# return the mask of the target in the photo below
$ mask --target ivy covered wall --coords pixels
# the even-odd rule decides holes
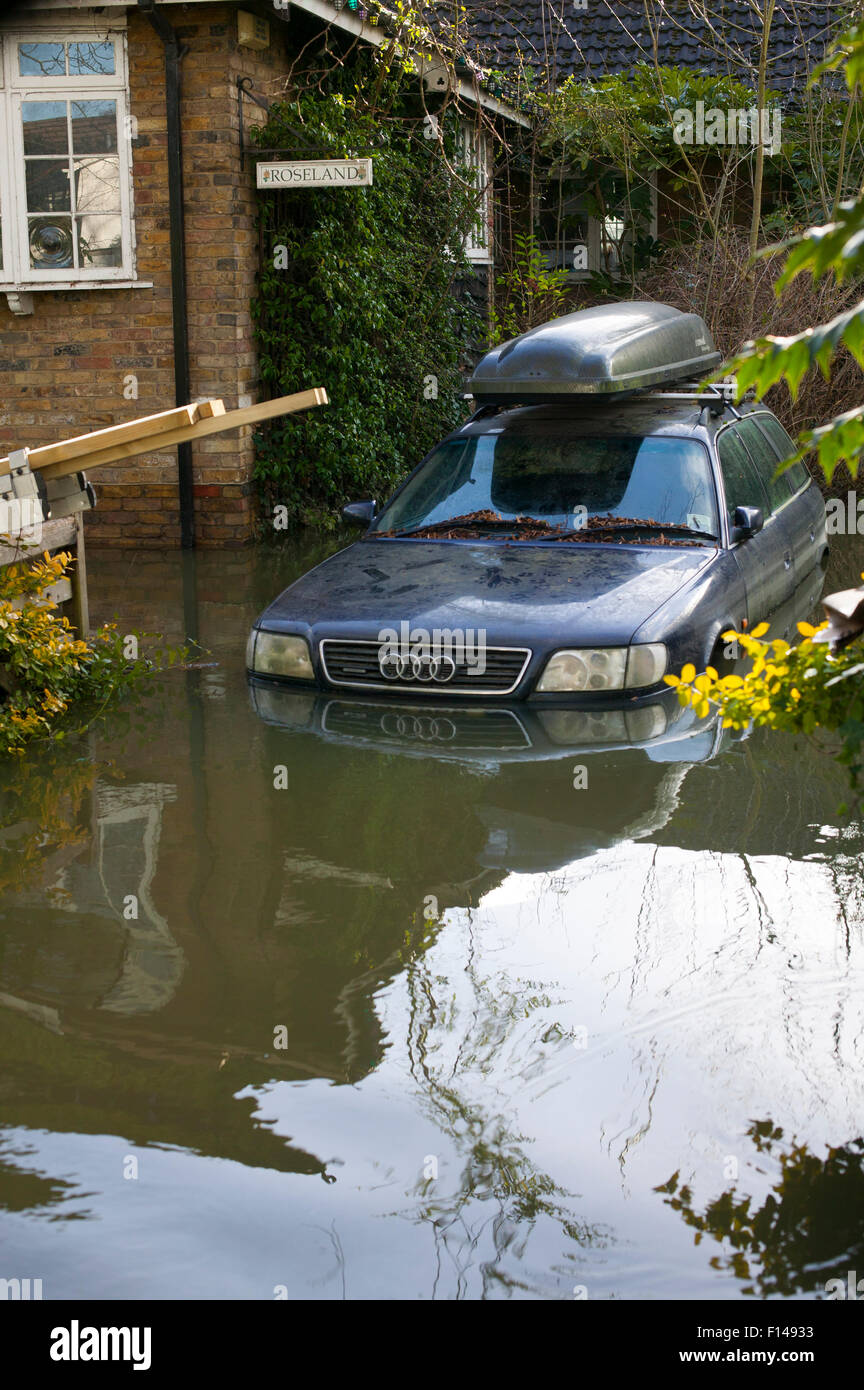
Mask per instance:
[[[303,417],[287,417],[258,439],[256,474],[266,526],[278,506],[288,524],[334,524],[345,501],[371,495],[381,500],[444,434],[465,418],[463,376],[484,339],[483,286],[462,250],[463,237],[477,215],[477,197],[467,168],[458,163],[455,109],[431,124],[419,98],[417,77],[400,69],[383,73],[370,55],[361,52],[316,85],[270,108],[266,124],[254,133],[261,151],[285,150],[284,158],[372,157],[374,181],[370,187],[263,191],[259,195],[261,266],[254,310],[263,394],[278,395],[322,384],[332,403]]]

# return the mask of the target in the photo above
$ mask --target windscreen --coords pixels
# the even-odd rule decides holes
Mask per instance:
[[[404,533],[482,514],[505,520],[531,518],[565,530],[585,525],[585,518],[633,518],[719,535],[715,491],[707,449],[697,441],[670,437],[591,436],[545,430],[490,432],[442,443],[374,522],[374,532]]]

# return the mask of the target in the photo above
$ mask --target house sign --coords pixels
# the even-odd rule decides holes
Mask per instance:
[[[283,161],[272,163],[257,163],[257,188],[323,188],[367,186],[372,184],[372,158],[366,158],[307,161]]]

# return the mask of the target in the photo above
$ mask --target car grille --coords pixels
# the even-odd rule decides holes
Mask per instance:
[[[332,700],[327,706],[322,719],[323,732],[358,741],[379,744],[446,747],[449,751],[526,749],[531,747],[531,740],[517,716],[509,710],[481,710],[471,718],[465,709],[458,710],[440,706],[383,706],[373,702],[367,706]]]
[[[485,648],[485,670],[479,674],[464,660],[454,660],[455,670],[446,680],[421,679],[410,673],[396,680],[384,678],[377,659],[382,643],[371,641],[349,641],[326,639],[320,642],[321,661],[327,680],[333,685],[364,689],[373,689],[383,692],[422,694],[426,696],[509,694],[518,686],[531,657],[531,649],[492,647]]]

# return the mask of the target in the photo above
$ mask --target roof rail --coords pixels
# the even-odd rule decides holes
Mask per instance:
[[[740,413],[736,407],[739,400],[735,378],[728,378],[711,384],[706,388],[700,388],[698,383],[680,382],[680,389],[639,392],[639,399],[692,401],[708,408],[710,413],[715,416],[721,416],[727,407],[740,419]]]

